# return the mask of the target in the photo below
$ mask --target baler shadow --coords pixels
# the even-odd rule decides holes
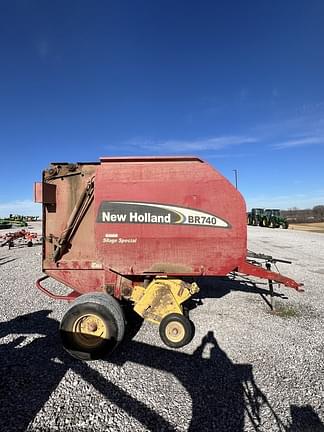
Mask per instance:
[[[65,365],[57,363],[53,360],[56,355],[57,322],[48,317],[51,311],[45,310],[20,316],[7,322],[0,322],[0,338],[9,337],[11,342],[0,344],[0,355],[1,359],[0,368],[1,373],[0,384],[0,430],[9,431],[25,431],[29,423],[42,408],[63,377],[67,369]],[[34,338],[28,343],[31,334],[37,333],[43,336]]]
[[[284,425],[271,406],[263,392],[258,387],[254,379],[251,364],[234,365],[218,344],[213,332],[209,331],[193,354],[189,354],[182,352],[149,345],[145,343],[133,341],[129,342],[121,353],[116,353],[109,361],[121,365],[128,361],[149,367],[175,376],[190,396],[192,403],[192,416],[188,431],[206,430],[211,431],[244,431],[244,417],[247,415],[255,430],[259,430],[262,420],[261,411],[268,410],[275,420],[279,431],[284,431]],[[162,425],[157,424],[153,430],[162,430]]]
[[[262,288],[258,286],[255,282],[249,279],[239,280],[241,279],[234,279],[230,277],[211,277],[203,277],[196,280],[196,281],[200,288],[200,292],[195,296],[197,299],[210,298],[220,298],[228,294],[232,291],[238,291],[248,293],[257,294],[261,296],[266,303],[270,304],[267,298],[270,294],[269,289],[265,283],[266,288]],[[278,297],[282,299],[286,299],[288,297],[281,293],[275,292],[273,294],[274,297]]]
[[[96,369],[87,363],[74,360],[63,351],[58,336],[58,322],[49,317],[50,311],[38,311],[0,324],[0,337],[10,337],[11,342],[0,345],[1,364],[0,419],[0,430],[13,431],[24,431],[51,396],[68,370],[72,370],[90,384],[109,401],[136,419],[147,429],[152,431],[175,430],[175,426],[153,409],[101,375]],[[253,376],[252,364],[235,365],[219,346],[212,331],[208,333],[202,340],[200,345],[193,354],[163,348],[132,340],[125,341],[106,361],[121,367],[130,362],[174,375],[186,390],[192,401],[192,416],[189,430],[244,431],[244,416],[248,416],[255,430],[258,431],[264,414],[273,416],[279,431],[297,431],[301,420],[312,419],[315,425],[322,425],[311,407],[307,407],[307,412],[301,407],[295,407],[292,425],[285,426],[275,412],[264,394],[257,386]],[[170,405],[174,402],[170,394]],[[35,338],[35,333],[43,336]],[[13,340],[12,335],[20,335]],[[324,429],[311,429],[319,432]],[[29,335],[33,335],[29,343]],[[177,401],[178,405],[185,402]]]
[[[301,407],[294,405],[290,405],[291,417],[292,420],[287,429],[287,432],[301,432],[299,431],[308,432],[324,432],[324,425],[321,421],[318,415],[310,405],[306,405]]]
[[[16,258],[11,258],[13,259],[9,259],[6,261],[0,261],[0,266],[1,266],[16,260]]]

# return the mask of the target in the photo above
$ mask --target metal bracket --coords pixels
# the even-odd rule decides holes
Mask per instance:
[[[50,277],[46,275],[37,280],[35,284],[37,289],[46,294],[47,296],[56,300],[61,300],[72,301],[77,298],[80,294],[73,290],[70,294],[66,295],[58,295],[53,293],[49,290],[43,286],[42,287],[41,282]]]

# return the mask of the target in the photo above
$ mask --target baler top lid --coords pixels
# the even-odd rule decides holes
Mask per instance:
[[[116,162],[169,162],[183,162],[194,161],[202,163],[204,161],[197,157],[193,156],[127,156],[123,157],[101,157],[100,160],[102,162],[107,162],[111,163]]]

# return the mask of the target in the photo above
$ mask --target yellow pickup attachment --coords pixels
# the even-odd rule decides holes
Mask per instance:
[[[178,279],[156,278],[147,287],[139,286],[134,286],[130,300],[134,302],[134,310],[146,320],[154,323],[159,324],[164,317],[172,313],[183,314],[182,303],[189,299],[195,293],[199,292],[199,286],[195,283],[187,283]]]

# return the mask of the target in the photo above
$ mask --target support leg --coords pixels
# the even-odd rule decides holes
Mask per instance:
[[[270,296],[270,307],[273,312],[275,308],[275,302],[273,286],[273,281],[270,279],[268,279],[269,288]],[[266,265],[267,270],[271,271],[271,263],[269,262],[267,262]]]

